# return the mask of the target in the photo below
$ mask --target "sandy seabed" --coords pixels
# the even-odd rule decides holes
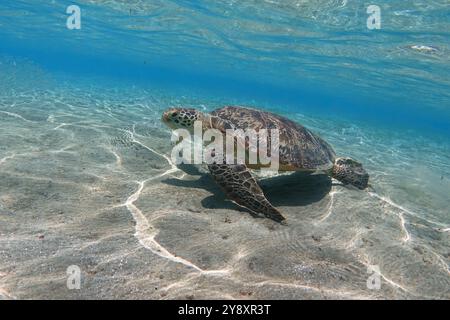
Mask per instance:
[[[288,226],[253,217],[227,200],[209,176],[194,168],[177,168],[170,160],[170,132],[158,122],[165,107],[185,102],[153,93],[110,91],[96,94],[89,90],[29,90],[6,92],[0,99],[0,298],[7,299],[217,299],[398,299],[405,298],[450,299],[450,234],[448,212],[449,179],[432,170],[437,166],[448,170],[447,157],[436,159],[435,166],[424,164],[411,171],[409,159],[401,144],[386,146],[355,126],[345,126],[331,134],[323,123],[298,115],[298,119],[326,136],[339,152],[348,151],[365,163],[372,175],[373,191],[352,190],[323,175],[299,173],[263,179],[261,183],[268,198],[287,218]],[[73,264],[81,269],[81,290],[68,290],[66,269]],[[368,289],[367,282],[371,275],[370,265],[380,268],[380,289]],[[399,179],[406,172],[412,177],[406,182]],[[390,157],[396,157],[396,165],[388,166]],[[413,184],[425,176],[432,181]],[[187,99],[191,105],[210,107],[191,100]]]

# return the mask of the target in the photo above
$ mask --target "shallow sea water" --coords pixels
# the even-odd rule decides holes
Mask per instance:
[[[450,299],[450,187],[449,90],[448,4],[444,1],[380,1],[386,23],[384,31],[372,36],[365,29],[365,6],[353,1],[224,1],[194,4],[186,1],[78,1],[87,12],[81,33],[71,37],[64,28],[66,1],[53,1],[38,8],[28,1],[1,3],[0,46],[0,299],[33,299],[40,298],[235,299]],[[256,218],[227,200],[203,168],[177,167],[170,161],[170,132],[160,121],[162,111],[171,106],[188,106],[210,111],[225,105],[251,106],[282,114],[308,127],[331,143],[337,154],[359,159],[370,174],[370,190],[353,190],[321,174],[293,173],[259,180],[268,198],[287,218],[288,226]],[[67,267],[77,265],[82,271],[81,290],[67,289]],[[374,265],[380,272],[380,288],[371,290],[367,283]],[[25,18],[44,27],[39,30],[24,22]],[[428,52],[412,45],[428,45]]]
[[[60,82],[30,64],[26,67],[10,65],[16,72],[13,76],[21,81],[33,73],[42,80],[28,88],[17,84],[8,89],[4,84],[0,101],[2,143],[0,151],[1,274],[3,297],[34,298],[255,298],[450,298],[448,192],[450,183],[449,144],[406,132],[391,132],[340,119],[313,117],[295,113],[295,119],[319,133],[334,145],[338,154],[353,156],[364,163],[371,175],[371,191],[360,191],[349,189],[322,175],[296,174],[261,180],[267,196],[287,217],[289,226],[281,226],[265,219],[256,219],[227,201],[208,176],[188,174],[174,166],[170,160],[170,133],[159,120],[162,111],[171,105],[200,106],[208,111],[227,102],[199,97],[183,97],[156,89],[133,87],[81,85],[76,87]],[[66,287],[66,267],[77,264],[83,271],[83,290],[69,291]],[[371,264],[379,266],[382,278],[380,290],[367,290],[368,268]]]

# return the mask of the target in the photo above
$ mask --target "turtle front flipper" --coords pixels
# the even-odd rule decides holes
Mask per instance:
[[[272,206],[270,202],[266,198],[262,190],[246,166],[241,164],[236,165],[220,164],[210,164],[208,167],[210,172],[216,181],[223,189],[229,199],[257,214],[262,214],[271,219],[277,222],[283,222],[285,219],[276,208]]]

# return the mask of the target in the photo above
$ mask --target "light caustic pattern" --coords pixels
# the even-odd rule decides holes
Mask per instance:
[[[183,298],[187,296],[235,298],[388,298],[411,297],[446,298],[449,286],[448,254],[449,226],[443,210],[445,200],[438,189],[433,189],[427,177],[434,177],[438,169],[446,169],[445,157],[438,158],[445,148],[419,154],[395,149],[395,144],[412,143],[416,149],[420,144],[401,137],[386,139],[378,131],[338,122],[297,115],[292,117],[321,134],[336,147],[338,153],[354,157],[367,165],[374,191],[366,192],[349,189],[321,175],[294,174],[263,178],[261,182],[270,200],[287,217],[288,226],[281,226],[266,219],[256,219],[226,201],[211,180],[190,175],[177,168],[170,160],[170,133],[160,122],[161,112],[171,105],[205,106],[206,111],[221,102],[192,97],[180,99],[167,93],[144,89],[110,90],[106,88],[75,90],[61,88],[0,96],[0,133],[3,138],[0,150],[0,213],[3,221],[0,227],[0,295],[7,298],[42,297],[55,291],[61,297],[116,297]],[[80,292],[66,291],[65,272],[68,265],[79,265],[85,277]],[[380,291],[366,288],[367,268],[372,265],[379,265],[382,281]],[[422,179],[414,191],[417,196],[412,200],[405,191],[417,179]],[[417,167],[418,163],[430,164],[426,171]],[[428,192],[432,192],[433,204],[427,203]],[[52,281],[62,284],[60,289],[52,287]],[[37,292],[38,287],[53,288]],[[411,177],[403,181],[397,177]],[[431,144],[423,143],[424,150]]]

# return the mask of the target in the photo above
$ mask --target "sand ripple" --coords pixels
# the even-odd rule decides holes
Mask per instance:
[[[60,89],[39,91],[0,97],[0,219],[0,298],[153,298],[157,299],[198,298],[252,299],[259,298],[450,298],[449,255],[449,224],[441,210],[440,193],[435,193],[431,205],[425,200],[429,187],[405,190],[407,185],[393,179],[403,174],[401,166],[376,166],[386,160],[381,154],[359,150],[357,156],[374,171],[372,182],[375,191],[366,192],[348,189],[325,176],[300,173],[263,179],[262,184],[269,198],[288,218],[288,226],[282,226],[266,219],[255,218],[225,199],[220,190],[208,176],[192,175],[175,166],[168,156],[171,149],[169,132],[159,124],[160,111],[174,103],[192,105],[198,103],[194,98],[184,101],[147,91],[127,93],[101,90],[66,91]],[[371,148],[378,137],[369,129],[352,127],[341,135],[358,135],[363,144],[357,148]],[[80,265],[83,277],[81,290],[68,290],[66,270],[69,265]],[[368,270],[373,265],[380,267],[381,289],[373,290],[367,288]],[[337,124],[302,118],[325,131]],[[390,154],[408,163],[407,152]],[[417,198],[410,202],[409,193],[415,193]],[[348,150],[336,143],[341,153]]]

